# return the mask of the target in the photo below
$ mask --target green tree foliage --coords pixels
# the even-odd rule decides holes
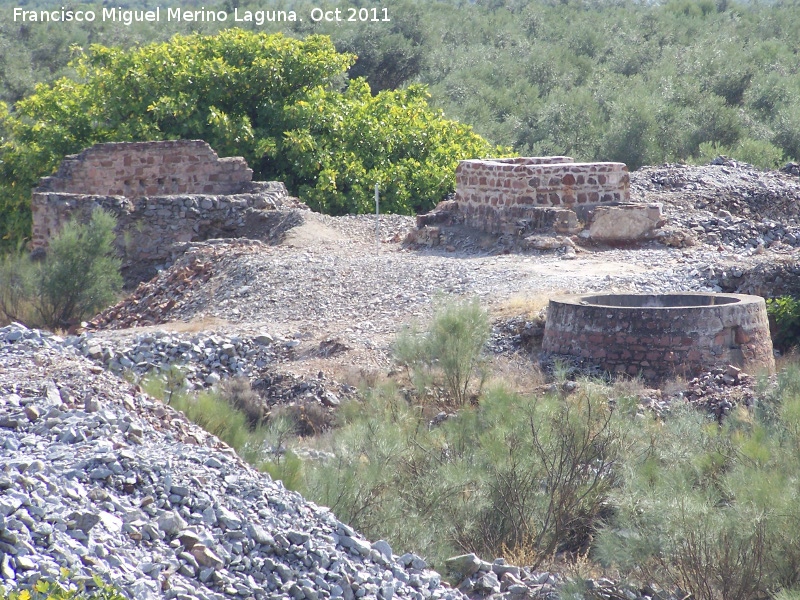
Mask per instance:
[[[221,154],[244,154],[259,177],[291,179],[294,193],[307,190],[315,207],[341,213],[367,203],[376,180],[387,188],[387,206],[406,211],[426,208],[439,189],[416,196],[420,182],[399,181],[420,164],[423,170],[438,159],[416,142],[392,142],[392,153],[413,146],[413,151],[391,178],[381,164],[385,154],[373,158],[360,155],[350,131],[365,124],[364,112],[391,102],[416,106],[423,95],[415,85],[427,85],[431,106],[470,126],[487,139],[525,154],[570,154],[581,160],[625,160],[632,169],[644,164],[699,159],[707,148],[718,146],[735,158],[764,167],[800,158],[800,76],[795,41],[800,38],[800,15],[796,0],[780,3],[741,3],[730,0],[674,0],[658,3],[602,3],[591,0],[466,2],[462,0],[400,1],[387,6],[390,21],[315,23],[309,18],[312,0],[276,0],[275,9],[294,10],[304,19],[295,23],[245,24],[260,33],[227,30],[217,36],[188,35],[165,43],[135,46],[192,27],[211,33],[233,22],[115,26],[99,24],[57,27],[4,22],[0,26],[0,100],[12,103],[9,116],[0,108],[0,236],[6,249],[29,231],[28,195],[37,177],[53,169],[64,152],[76,152],[94,141],[196,137],[208,139]],[[462,129],[440,130],[433,138],[447,137],[446,145],[482,145]],[[372,95],[391,94],[373,102],[365,97],[363,84],[356,84],[346,100],[340,90],[346,78],[365,77]],[[229,11],[265,8],[253,0],[229,0],[205,7]],[[68,67],[69,44],[90,48]],[[336,105],[332,112],[308,110],[308,105],[322,101]],[[434,170],[417,178],[435,184],[439,174]],[[450,154],[438,165],[444,173],[454,162]],[[305,39],[266,35],[279,30]],[[374,139],[385,134],[376,118]],[[95,42],[132,50],[91,47]],[[29,96],[35,81],[48,84]],[[141,7],[141,0],[131,0],[126,6]],[[376,4],[360,0],[358,7]]]
[[[206,140],[221,155],[243,155],[254,169],[256,178],[285,180],[291,192],[301,195],[316,208],[337,213],[365,210],[376,183],[381,183],[385,208],[405,213],[431,207],[453,189],[456,160],[498,152],[468,128],[448,121],[427,106],[424,91],[418,87],[371,96],[368,85],[358,79],[339,92],[345,70],[353,63],[354,56],[337,52],[329,37],[309,36],[303,42],[280,35],[257,34],[231,28],[213,36],[176,36],[169,41],[126,50],[94,45],[71,64],[78,76],[39,86],[33,94],[18,102],[11,113],[0,113],[0,130],[5,135],[0,150],[0,222],[8,232],[6,243],[29,234],[29,194],[39,177],[53,171],[63,157],[98,142],[185,138]]]
[[[690,159],[690,162],[697,164],[707,164],[716,157],[721,155],[765,169],[777,169],[784,165],[786,161],[784,151],[767,141],[744,138],[739,140],[735,146],[728,147],[715,143],[704,142],[699,145],[698,154]]]
[[[788,350],[800,344],[800,299],[792,296],[782,296],[777,298],[769,299],[766,302],[768,315],[775,325],[775,332],[773,335],[774,346],[782,351]]]
[[[800,159],[800,135],[797,99],[800,95],[796,41],[800,36],[800,14],[796,2],[756,3],[727,0],[674,0],[646,3],[597,2],[586,0],[564,2],[507,0],[474,3],[461,0],[374,2],[355,2],[355,6],[387,8],[390,21],[315,23],[309,18],[312,0],[276,0],[274,8],[295,10],[303,20],[296,23],[266,23],[256,28],[262,32],[282,31],[298,36],[329,34],[338,50],[358,56],[348,70],[350,78],[365,77],[374,93],[420,82],[429,86],[433,104],[495,142],[510,145],[520,153],[554,152],[572,154],[582,160],[624,157],[633,169],[641,164],[696,157],[700,143],[715,143],[733,149],[742,139],[767,142],[782,150],[787,159]],[[158,40],[177,31],[215,31],[232,23],[167,23],[121,27],[98,23],[81,27],[9,24],[0,22],[0,100],[15,101],[31,91],[35,81],[52,81],[65,72],[70,43],[130,46],[145,40]],[[227,0],[212,7],[228,11],[265,8],[253,0]],[[141,7],[142,0],[130,0],[125,6]],[[628,107],[633,110],[630,123],[625,118]],[[8,0],[0,0],[0,6],[13,4]]]
[[[338,31],[336,26],[323,29],[326,34],[331,35],[340,51],[356,55],[356,61],[349,71],[350,78],[365,78],[374,93],[396,89],[413,80],[420,74],[424,66],[425,54],[431,41],[427,39],[422,22],[424,17],[422,5],[406,0],[392,2],[389,10],[397,17],[387,22],[371,22],[366,26],[352,26],[343,31]]]
[[[453,189],[455,168],[460,158],[486,155],[492,148],[468,127],[445,119],[441,113],[428,108],[426,90],[419,86],[371,95],[369,86],[362,80],[354,80],[343,93],[318,88],[307,99],[296,103],[286,111],[287,121],[293,125],[278,142],[270,162],[272,170],[313,207],[328,213],[367,212],[374,206],[372,192],[375,182],[381,186],[381,206],[390,212],[410,213],[431,208]]]
[[[800,19],[796,3],[771,4],[676,0],[660,3],[603,3],[588,1],[517,3],[509,2],[461,3],[457,24],[447,17],[455,1],[432,3],[427,10],[427,39],[439,41],[428,50],[426,65],[417,79],[429,84],[434,103],[494,141],[511,145],[520,153],[566,153],[585,160],[625,160],[632,169],[644,164],[685,160],[697,155],[700,143],[715,143],[733,149],[742,141],[751,150],[754,142],[771,144],[789,159],[798,157],[796,99],[800,90],[795,41],[800,33]],[[515,101],[492,110],[509,96]]]

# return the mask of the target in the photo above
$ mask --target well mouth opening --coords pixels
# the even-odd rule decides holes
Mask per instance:
[[[710,294],[654,294],[650,295],[644,294],[604,294],[606,295],[585,296],[581,298],[581,304],[609,307],[630,308],[679,308],[712,306],[738,303],[741,299],[731,296],[725,296]]]

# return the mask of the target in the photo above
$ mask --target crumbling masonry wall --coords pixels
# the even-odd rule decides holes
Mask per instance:
[[[201,194],[224,195],[245,192],[252,179],[252,173],[243,157],[219,158],[212,148],[203,140],[177,140],[173,141],[96,144],[77,155],[66,156],[55,175],[43,178],[35,192],[59,192],[85,195],[138,197],[145,196],[163,196],[179,194]]]
[[[549,302],[543,345],[544,352],[572,356],[593,362],[610,373],[642,377],[647,380],[657,381],[680,375],[691,377],[715,367],[733,364],[752,373],[762,370],[774,372],[774,360],[765,303],[762,297],[736,294],[675,293],[659,295],[613,294],[564,296],[553,298]]]
[[[546,208],[581,210],[596,205],[629,202],[629,171],[624,163],[575,163],[571,157],[555,156],[551,157],[524,157],[504,159],[470,160],[461,161],[456,171],[456,201],[467,225],[491,233],[510,233],[518,228],[519,221],[535,221],[540,219],[539,213]]]
[[[169,259],[176,243],[231,235],[244,226],[253,212],[300,204],[290,200],[284,185],[277,182],[252,182],[252,171],[241,157],[219,158],[206,142],[197,140],[99,144],[76,155],[66,157],[55,174],[42,179],[32,196],[33,229],[32,250],[46,249],[49,240],[69,218],[87,219],[95,207],[106,209],[117,217],[117,246],[125,265],[163,262]]]

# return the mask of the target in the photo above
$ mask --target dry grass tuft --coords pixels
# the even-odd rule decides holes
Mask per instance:
[[[256,391],[252,390],[249,378],[242,376],[239,376],[224,380],[219,384],[219,392],[223,399],[236,409],[242,411],[246,416],[250,425],[254,427],[260,424],[265,420],[268,411],[265,403]]]
[[[294,425],[296,434],[305,438],[317,436],[329,430],[333,427],[335,419],[333,412],[323,406],[315,400],[311,399],[294,404],[280,406],[273,410],[271,418],[275,419],[288,418]]]
[[[507,318],[523,316],[530,319],[536,318],[546,309],[551,297],[559,294],[566,293],[566,291],[559,291],[551,293],[545,294],[521,295],[513,296],[497,304],[490,310],[492,318]]]
[[[510,391],[522,394],[528,394],[533,390],[547,384],[547,376],[536,362],[527,357],[519,355],[500,355],[492,358],[490,365],[487,371],[491,374],[485,385],[489,386],[501,384]]]

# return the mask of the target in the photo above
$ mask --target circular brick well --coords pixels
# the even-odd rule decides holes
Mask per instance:
[[[741,294],[674,293],[670,294],[623,294],[575,295],[552,298],[549,303],[542,350],[549,353],[575,356],[596,363],[609,373],[643,377],[648,380],[661,380],[678,375],[689,376],[719,366],[732,364],[752,373],[761,370],[774,371],[774,361],[765,303],[762,297]]]

